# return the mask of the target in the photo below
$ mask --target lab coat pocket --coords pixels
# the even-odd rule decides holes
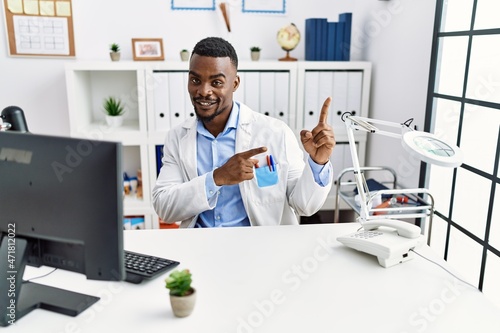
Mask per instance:
[[[265,187],[274,185],[278,183],[278,165],[275,165],[275,168],[272,172],[269,167],[270,166],[265,166],[258,168],[255,169],[255,174],[257,179],[257,183],[259,187]]]

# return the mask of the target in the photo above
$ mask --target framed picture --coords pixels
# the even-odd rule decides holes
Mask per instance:
[[[272,14],[286,14],[286,0],[242,0],[242,13],[251,13]]]
[[[164,60],[163,44],[161,38],[134,38],[132,40],[133,58],[135,61],[148,60]]]
[[[215,10],[215,0],[171,0],[171,9],[174,10]]]

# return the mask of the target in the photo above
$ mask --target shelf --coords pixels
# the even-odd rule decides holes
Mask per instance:
[[[150,61],[146,62],[126,61],[85,62],[69,61],[65,67],[70,129],[70,136],[120,142],[123,146],[123,170],[132,176],[141,168],[144,198],[142,200],[131,197],[124,198],[124,215],[144,216],[146,228],[159,228],[158,218],[152,206],[151,191],[156,181],[158,165],[157,156],[157,146],[162,146],[169,129],[194,114],[186,87],[189,67],[189,62],[173,61]],[[316,62],[308,61],[286,62],[262,60],[258,61],[240,61],[238,71],[242,79],[234,99],[249,105],[256,110],[285,121],[297,135],[298,141],[300,131],[317,123],[321,106],[326,96],[334,96],[329,121],[334,129],[337,144],[332,159],[335,173],[350,165],[349,153],[346,149],[347,136],[344,124],[340,120],[338,112],[353,111],[362,116],[368,116],[368,112],[371,72],[371,64],[367,62]],[[110,96],[118,97],[126,104],[126,112],[123,126],[116,128],[106,126],[102,104],[104,99]],[[355,139],[358,144],[359,159],[363,164],[366,147],[366,133],[355,133]],[[336,207],[335,196],[335,185],[322,209],[332,209]],[[305,81],[315,77],[316,73],[322,73],[320,79],[309,84]],[[345,80],[335,86],[333,82],[334,78],[341,78]],[[308,111],[314,112],[309,116]]]

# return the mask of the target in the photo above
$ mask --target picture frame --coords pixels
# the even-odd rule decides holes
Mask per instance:
[[[210,10],[215,11],[215,0],[171,0],[171,9],[174,10]]]
[[[281,15],[286,14],[286,0],[242,0],[242,12],[245,13],[271,14],[276,14]]]
[[[132,38],[133,61],[156,60],[164,60],[163,42],[161,38]]]

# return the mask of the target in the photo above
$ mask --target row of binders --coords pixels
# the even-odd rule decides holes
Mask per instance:
[[[305,60],[314,61],[350,61],[352,18],[352,13],[340,13],[338,22],[328,22],[326,18],[310,18],[305,20]]]

